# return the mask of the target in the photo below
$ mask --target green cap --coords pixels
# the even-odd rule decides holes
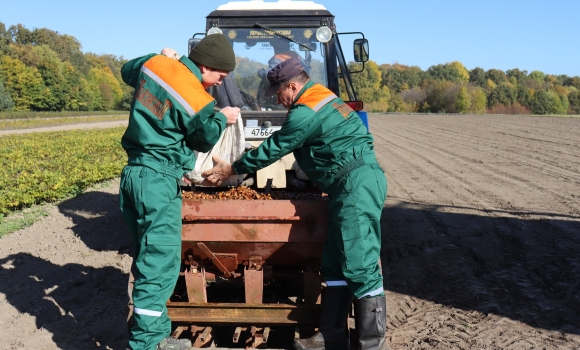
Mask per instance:
[[[194,62],[211,68],[230,72],[234,70],[236,65],[234,52],[232,46],[224,34],[212,34],[206,36],[194,46],[188,57]]]

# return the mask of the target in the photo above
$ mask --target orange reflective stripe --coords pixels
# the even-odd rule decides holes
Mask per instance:
[[[162,55],[158,55],[145,62],[143,71],[149,75],[147,71],[154,73],[151,77],[157,81],[162,87],[178,101],[182,104],[185,109],[192,115],[198,112],[215,99],[206,92],[202,84],[191,72],[187,67],[178,61]]]
[[[332,91],[325,87],[319,84],[316,84],[304,92],[302,96],[298,99],[297,103],[306,105],[312,109],[316,112],[325,105],[329,102],[337,98],[337,97]]]

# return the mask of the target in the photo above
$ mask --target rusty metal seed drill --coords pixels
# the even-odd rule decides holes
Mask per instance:
[[[321,277],[318,269],[327,228],[327,198],[321,193],[274,191],[267,195],[243,186],[219,192],[183,192],[182,221],[182,272],[173,296],[167,304],[169,316],[174,323],[181,324],[181,330],[195,326],[194,343],[205,344],[210,337],[206,334],[211,327],[228,326],[244,326],[255,331],[247,334],[254,346],[265,347],[271,327],[280,326],[315,326],[320,314]],[[240,336],[241,331],[232,335],[233,340]]]

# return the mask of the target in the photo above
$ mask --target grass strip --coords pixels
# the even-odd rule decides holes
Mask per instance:
[[[3,236],[25,228],[32,225],[41,219],[41,218],[49,215],[50,206],[55,204],[44,203],[36,205],[24,209],[12,212],[6,215],[0,214],[0,238]],[[113,186],[118,187],[120,178],[116,177],[116,178],[99,182],[89,187],[85,192],[91,190],[96,190]],[[69,196],[62,199],[56,204],[61,203],[75,196]]]
[[[42,217],[48,216],[48,213],[46,209],[46,203],[41,205],[36,205],[30,208],[8,214],[7,217],[0,213],[0,238],[5,235],[25,228],[32,225],[36,222]]]

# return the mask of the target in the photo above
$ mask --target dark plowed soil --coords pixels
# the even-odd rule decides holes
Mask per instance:
[[[509,116],[384,115],[374,114],[369,117],[377,154],[389,181],[388,199],[383,214],[383,265],[388,307],[388,343],[394,349],[580,349],[580,159],[580,119]],[[131,261],[129,253],[131,242],[118,209],[117,181],[50,208],[49,215],[34,225],[0,239],[0,349],[123,349],[126,341],[127,285]]]
[[[580,349],[580,295],[580,119],[507,116],[410,116],[373,115],[371,121],[377,152],[389,180],[389,197],[383,216],[383,262],[388,300],[388,339],[393,349]]]

